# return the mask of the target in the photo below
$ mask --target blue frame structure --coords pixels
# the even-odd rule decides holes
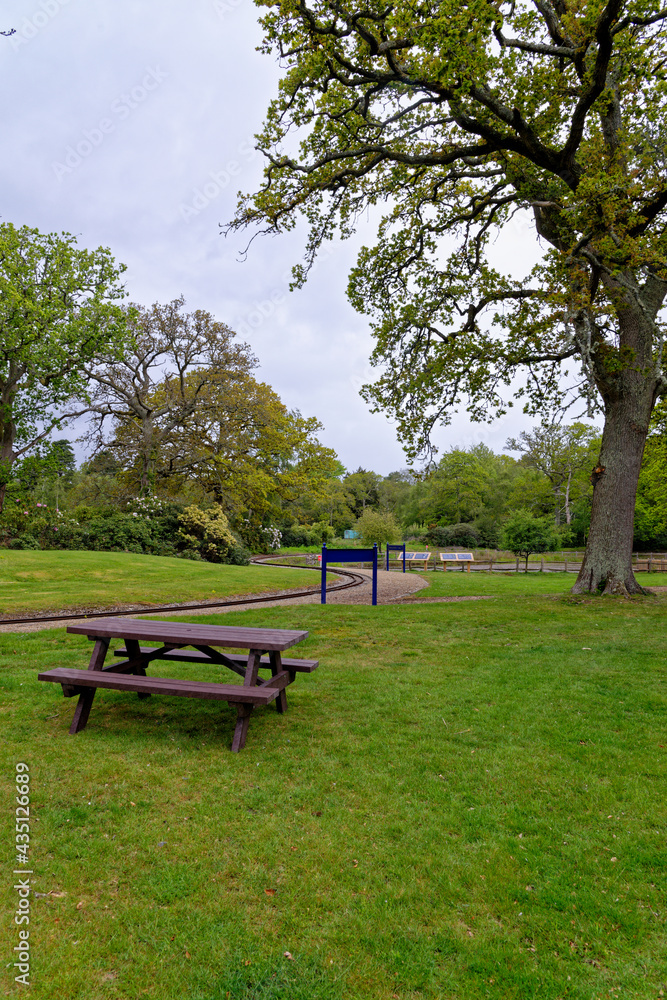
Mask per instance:
[[[372,605],[377,606],[377,571],[378,567],[377,544],[371,549],[334,549],[328,550],[326,544],[322,544],[321,561],[321,604],[326,604],[326,569],[328,563],[337,562],[362,562],[371,561],[373,569],[372,586]]]
[[[405,542],[401,545],[387,544],[386,547],[386,570],[389,571],[389,555],[390,551],[402,551],[403,555],[402,566],[402,570],[404,574],[406,571],[405,565],[406,547]]]

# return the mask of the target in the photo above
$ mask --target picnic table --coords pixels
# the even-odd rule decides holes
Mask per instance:
[[[40,673],[38,680],[61,683],[64,697],[80,696],[69,732],[74,735],[85,728],[97,688],[107,688],[138,693],[139,699],[161,694],[226,701],[237,709],[237,719],[231,750],[236,753],[245,746],[250,716],[254,707],[275,701],[278,712],[283,713],[287,707],[285,688],[294,681],[298,672],[310,673],[318,667],[318,660],[284,659],[281,653],[308,637],[307,631],[219,626],[110,617],[68,626],[67,633],[84,634],[95,643],[87,670],[60,668]],[[162,660],[224,666],[243,678],[243,682],[230,684],[147,676],[146,670],[153,660]],[[104,665],[112,639],[122,640],[124,645],[112,654],[126,659]],[[248,650],[243,654],[222,652],[220,648]],[[141,646],[142,641],[159,642],[159,646]],[[261,678],[258,671],[270,669],[270,676]]]

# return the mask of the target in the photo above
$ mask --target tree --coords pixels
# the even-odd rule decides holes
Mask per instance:
[[[343,479],[343,484],[349,496],[348,504],[352,513],[355,517],[360,517],[368,507],[378,507],[380,500],[380,486],[382,477],[371,471],[359,467],[354,473],[347,474]]]
[[[635,539],[643,544],[643,548],[663,549],[667,547],[667,406],[664,400],[655,408],[652,423],[652,428],[648,437],[639,479],[635,528]]]
[[[14,463],[30,453],[70,416],[80,415],[82,408],[66,413],[66,406],[86,396],[85,364],[104,348],[111,357],[119,356],[127,339],[126,315],[117,303],[125,294],[119,280],[125,268],[115,263],[108,249],[80,250],[71,234],[43,234],[35,229],[0,223],[0,512]]]
[[[134,346],[121,356],[111,352],[89,364],[85,370],[94,388],[90,406],[95,418],[90,436],[99,448],[131,455],[136,463],[140,491],[147,494],[154,486],[158,456],[165,443],[189,424],[197,410],[206,406],[207,393],[213,386],[231,394],[241,385],[246,386],[248,375],[258,363],[245,343],[234,343],[235,333],[206,311],[182,312],[185,303],[182,296],[165,305],[155,303],[150,309],[132,305],[128,313]],[[169,470],[172,475],[191,465],[189,456],[172,456]],[[109,417],[113,420],[114,438],[110,441],[104,438],[104,427]]]
[[[383,542],[388,543],[394,542],[400,535],[400,529],[393,515],[387,511],[382,511],[367,507],[356,523],[355,527],[365,544],[370,545],[377,543],[381,552]]]
[[[524,509],[515,511],[507,521],[504,527],[503,538],[503,545],[511,551],[518,557],[525,556],[525,572],[528,573],[528,559],[531,554],[554,550],[558,543],[558,538],[551,524],[545,519],[536,518],[530,511]]]
[[[572,523],[574,503],[589,492],[591,483],[587,475],[581,475],[584,471],[592,469],[600,446],[599,431],[579,422],[565,427],[543,421],[541,426],[534,428],[532,432],[521,432],[518,439],[509,438],[505,445],[509,450],[523,452],[521,462],[529,468],[536,469],[550,481],[553,497],[555,527],[560,526],[562,514],[568,526]]]
[[[371,361],[383,370],[378,380],[363,391],[374,407],[395,413],[398,429],[412,455],[429,446],[430,429],[463,403],[474,419],[487,419],[511,406],[511,383],[522,376],[519,392],[528,413],[545,413],[565,406],[562,371],[574,365],[572,392],[604,415],[603,439],[595,468],[590,535],[575,591],[640,592],[631,569],[633,518],[637,480],[652,407],[666,388],[661,311],[667,292],[667,196],[664,44],[667,13],[656,0],[440,0],[416,5],[403,0],[391,5],[334,0],[264,1],[265,51],[278,51],[285,73],[257,141],[268,162],[261,191],[241,201],[232,229],[258,224],[276,232],[291,228],[302,211],[311,224],[305,265],[296,268],[295,281],[304,281],[317,249],[338,229],[344,238],[374,206],[386,205],[376,245],[362,250],[348,289],[353,306],[372,315],[377,344]],[[487,252],[498,230],[516,215],[531,222],[544,247],[543,258],[526,281],[495,270]]]

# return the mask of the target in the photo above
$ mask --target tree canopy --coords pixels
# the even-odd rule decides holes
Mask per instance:
[[[336,0],[257,1],[264,9],[265,50],[279,53],[284,69],[278,97],[271,103],[258,144],[268,160],[262,190],[242,200],[231,229],[257,224],[273,231],[289,230],[303,212],[311,225],[305,264],[296,268],[296,281],[304,280],[317,249],[337,231],[349,235],[361,214],[379,205],[384,212],[376,244],[363,250],[350,282],[351,303],[371,316],[377,343],[372,360],[381,374],[364,392],[371,405],[394,413],[399,432],[413,456],[429,447],[431,428],[462,404],[476,420],[503,413],[516,392],[528,413],[546,413],[564,406],[563,373],[569,372],[571,398],[584,398],[589,414],[602,410],[606,424],[596,469],[590,541],[576,588],[626,593],[639,590],[631,571],[632,531],[637,480],[652,407],[665,388],[662,308],[667,291],[666,234],[667,187],[664,53],[667,13],[655,0],[466,0],[358,4]],[[518,212],[531,219],[545,253],[525,280],[491,265],[491,240]]]
[[[44,234],[26,226],[19,228],[3,222],[0,226],[0,511],[13,464],[48,438],[52,430],[59,427],[67,404],[86,392],[85,363],[104,347],[110,355],[116,356],[127,341],[126,315],[118,303],[125,295],[120,279],[125,267],[115,263],[108,249],[100,248],[94,251],[78,248],[74,237],[69,234]]]
[[[156,303],[148,309],[137,305],[128,308],[128,322],[132,337],[132,347],[121,356],[112,351],[100,352],[85,368],[85,374],[93,387],[90,409],[94,417],[90,435],[99,448],[103,443],[126,458],[130,455],[137,467],[140,489],[146,491],[153,487],[156,475],[172,475],[193,468],[200,456],[200,448],[187,450],[173,447],[174,435],[182,438],[184,429],[211,407],[211,389],[215,388],[231,395],[242,395],[249,373],[259,364],[247,344],[234,342],[234,331],[205,311],[183,312],[184,300],[182,296],[165,305]],[[104,428],[110,417],[115,435],[105,442]],[[164,455],[166,443],[171,442],[169,461],[165,463]]]

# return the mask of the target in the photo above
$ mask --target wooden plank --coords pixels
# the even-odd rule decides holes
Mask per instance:
[[[237,704],[237,720],[231,748],[231,752],[238,752],[245,747],[250,716],[252,712],[252,705],[248,704]]]
[[[278,688],[262,687],[250,688],[235,684],[223,684],[154,677],[145,677],[101,671],[86,671],[67,668],[58,668],[38,674],[38,680],[60,683],[69,686],[91,687],[93,695],[96,688],[103,688],[135,692],[142,692],[227,701],[228,703],[268,704],[277,698],[279,692]]]
[[[299,643],[309,635],[308,631],[250,628],[242,628],[234,626],[221,626],[122,618],[118,617],[86,621],[68,626],[67,631],[74,634],[82,634],[96,638],[102,637],[156,641],[178,645],[204,645],[281,651]]]
[[[279,691],[281,691],[289,685],[292,681],[293,676],[289,671],[283,670],[261,681],[259,685],[260,688],[273,688]]]
[[[128,649],[129,658],[132,665],[131,671],[134,675],[146,677],[145,663],[142,659],[138,640],[129,639],[126,644]],[[136,692],[139,699],[146,699],[151,697],[151,693],[147,691]]]
[[[73,735],[83,730],[87,723],[95,694],[95,688],[81,692],[74,714],[69,733]],[[87,672],[95,672],[101,670],[108,650],[109,638],[97,638],[93,650]],[[84,671],[76,671],[81,675]]]
[[[206,655],[198,651],[182,649],[175,649],[164,653],[158,657],[151,656],[151,658],[182,662],[212,662]],[[310,673],[317,669],[319,660],[294,659],[282,657],[282,666],[296,672]],[[246,665],[248,656],[241,654],[220,654],[225,665],[229,665],[226,661],[230,661],[236,665]],[[270,667],[270,660],[268,656],[262,656],[260,662],[260,669]],[[149,656],[158,647],[141,647],[142,655]],[[114,656],[127,656],[127,651],[126,647],[121,647],[115,651]],[[239,672],[245,675],[245,669]],[[110,667],[104,669],[114,669]]]
[[[272,652],[269,657],[271,666],[272,682],[271,687],[278,687],[277,681],[279,677],[283,676],[284,672],[282,666],[280,652]],[[276,703],[278,713],[283,714],[287,709],[287,703],[285,689],[286,684],[279,684],[280,690]],[[292,673],[290,680],[295,676]]]

